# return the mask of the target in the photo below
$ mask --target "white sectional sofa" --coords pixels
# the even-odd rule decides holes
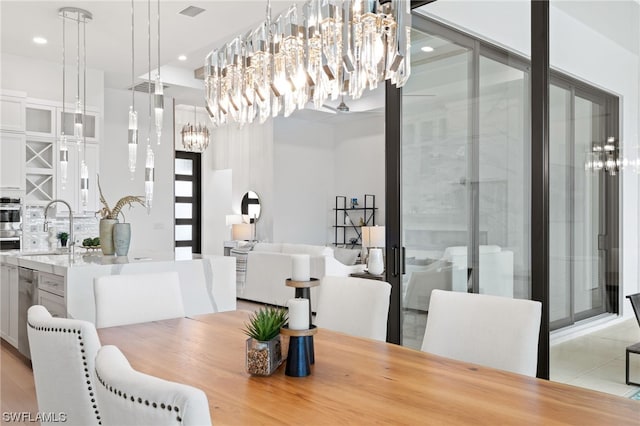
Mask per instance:
[[[285,280],[291,277],[293,254],[310,254],[310,272],[312,278],[321,278],[326,275],[333,276],[349,276],[349,274],[363,271],[366,265],[344,265],[335,258],[332,247],[300,244],[276,243],[257,243],[247,257],[245,286],[238,289],[238,297],[247,300],[283,306],[287,300],[294,297],[296,289],[286,286]],[[315,310],[317,300],[316,289],[312,287],[311,294],[312,310]]]

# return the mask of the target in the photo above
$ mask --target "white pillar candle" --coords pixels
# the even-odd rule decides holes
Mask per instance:
[[[291,255],[292,259],[292,273],[291,277],[293,281],[310,281],[310,256],[307,254],[295,254]]]
[[[289,312],[288,319],[289,329],[294,330],[305,330],[309,329],[309,300],[302,298],[296,298],[294,299],[288,299],[287,305]]]

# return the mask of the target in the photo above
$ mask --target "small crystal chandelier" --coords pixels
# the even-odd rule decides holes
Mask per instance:
[[[196,111],[196,106],[194,106],[194,119],[193,124],[188,122],[182,127],[181,131],[182,143],[183,147],[189,151],[198,152],[203,152],[208,147],[210,139],[210,134],[208,128],[200,123],[197,122]]]
[[[244,36],[237,37],[224,46],[209,53],[205,65],[205,84],[207,109],[214,127],[222,126],[231,120],[241,124],[252,123],[256,116],[261,124],[269,117],[288,116],[297,109],[303,109],[309,101],[319,109],[327,98],[334,100],[345,94],[354,99],[360,98],[365,89],[375,89],[383,80],[389,80],[398,87],[403,87],[410,74],[410,29],[411,23],[410,2],[406,0],[311,0],[303,5],[303,13],[299,14],[295,4],[272,22],[269,1],[267,5],[267,18],[258,28]]]
[[[597,143],[593,143],[591,152],[587,153],[587,158],[585,164],[585,170],[590,171],[597,172],[601,170],[608,172],[610,176],[615,176],[623,169],[629,165],[628,159],[620,156],[618,143],[614,136],[610,136],[603,145]]]
[[[135,109],[135,80],[134,67],[135,61],[134,38],[134,0],[131,0],[131,78],[132,82],[131,85],[132,99],[128,117],[128,166],[131,176],[131,180],[133,180],[136,167],[137,157],[138,135],[138,120],[137,113]]]

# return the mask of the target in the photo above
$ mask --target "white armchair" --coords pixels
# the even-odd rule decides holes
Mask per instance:
[[[167,381],[156,377],[141,373],[133,369],[126,358],[118,348],[108,345],[101,348],[96,356],[95,367],[98,384],[96,389],[103,408],[104,425],[132,426],[141,425],[152,425],[156,426],[173,425],[211,425],[211,420],[207,396],[202,390],[183,384]]]
[[[39,413],[65,413],[67,425],[101,425],[101,413],[95,392],[94,367],[95,356],[101,345],[94,325],[86,321],[52,317],[45,307],[38,305],[29,307],[27,328]],[[43,420],[42,425],[56,424]]]

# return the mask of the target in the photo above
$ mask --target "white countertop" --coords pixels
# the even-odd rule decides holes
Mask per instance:
[[[182,255],[178,256],[173,253],[159,253],[147,254],[149,253],[131,254],[128,256],[105,256],[99,251],[86,251],[82,249],[78,249],[73,257],[67,253],[34,253],[10,251],[1,253],[1,259],[2,263],[48,272],[60,275],[66,275],[66,270],[70,268],[77,268],[107,265],[118,265],[142,263],[157,262],[168,262],[201,259],[202,255],[194,254],[187,256]]]

